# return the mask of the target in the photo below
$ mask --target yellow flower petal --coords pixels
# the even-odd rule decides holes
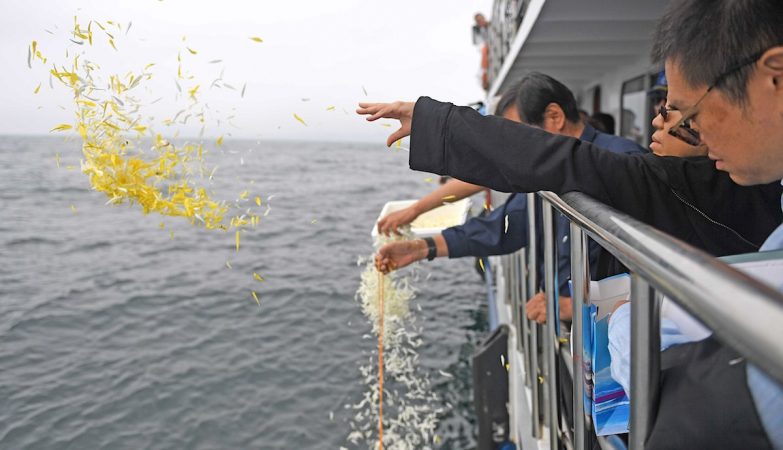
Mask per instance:
[[[294,118],[305,126],[307,126],[307,123],[299,116],[295,113],[293,115]]]
[[[51,129],[50,132],[58,131],[64,131],[69,130],[73,128],[72,125],[68,124],[61,124]]]
[[[249,38],[251,40],[258,43],[262,43],[263,41],[263,39],[259,37],[255,36],[253,36]]]

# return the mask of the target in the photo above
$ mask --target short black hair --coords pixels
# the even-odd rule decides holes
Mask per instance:
[[[590,118],[589,122],[592,126],[600,131],[605,133],[615,135],[615,120],[613,116],[609,114],[601,112],[595,112]]]
[[[496,104],[494,112],[495,115],[502,116],[507,109],[512,106],[516,106],[516,101],[518,93],[519,82],[516,82],[509,88],[505,90]]]
[[[677,65],[687,83],[693,86],[709,86],[716,82],[720,76],[753,57],[760,57],[763,52],[772,47],[783,44],[783,0],[675,0],[670,3],[657,26],[653,36],[652,57],[654,63],[662,63],[669,59]],[[756,65],[749,64],[721,81],[716,87],[726,94],[729,99],[737,104],[743,105],[747,98],[747,84]]]
[[[563,111],[567,120],[573,123],[579,123],[581,120],[574,95],[565,85],[550,76],[537,72],[532,72],[524,77],[518,84],[517,106],[520,117],[527,124],[538,126],[543,125],[545,108],[551,103],[557,103]]]

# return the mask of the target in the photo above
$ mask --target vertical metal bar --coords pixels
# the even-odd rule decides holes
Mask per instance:
[[[586,416],[584,410],[584,384],[586,380],[584,370],[583,305],[589,304],[589,286],[590,276],[588,255],[587,238],[583,230],[572,222],[570,229],[572,289],[573,294],[572,303],[572,330],[571,335],[573,370],[573,399],[574,449],[582,450],[591,448],[591,442],[586,431]]]
[[[528,228],[528,261],[527,266],[528,272],[528,286],[529,290],[527,294],[529,300],[538,290],[538,284],[537,249],[538,237],[536,228],[536,215],[535,210],[536,194],[530,192],[527,196]]]
[[[660,363],[660,312],[659,303],[653,290],[645,279],[634,273],[631,280],[631,382],[630,449],[635,450],[643,449],[654,419],[654,414],[657,409],[657,403],[659,391]]]
[[[516,325],[518,332],[517,348],[520,352],[525,350],[524,345],[528,333],[527,324],[524,308],[524,303],[527,297],[527,280],[525,276],[525,269],[524,264],[526,256],[526,249],[522,248],[518,253],[513,254],[513,257],[517,263],[517,276],[519,280],[518,300],[514,307],[517,319]],[[529,384],[529,374],[528,367],[525,366],[528,386]]]
[[[548,202],[544,200],[543,207],[545,285],[547,303],[546,330],[544,344],[544,349],[548,372],[547,376],[550,434],[550,447],[556,449],[560,448],[559,439],[560,418],[559,411],[559,382],[557,357],[559,357],[560,334],[559,329],[559,311],[558,272],[556,236],[556,223],[554,219],[553,208]]]
[[[539,326],[534,322],[528,320],[525,312],[524,319],[528,324],[529,334],[529,347],[526,356],[531,371],[531,416],[534,422],[531,426],[532,430],[532,436],[537,439],[542,438],[541,421],[541,372],[539,364]],[[536,193],[528,193],[527,198],[528,222],[528,257],[527,266],[528,290],[525,302],[534,295],[538,289],[538,282],[537,251],[538,237],[536,228]]]
[[[513,305],[518,299],[518,295],[517,293],[519,285],[519,278],[517,268],[517,264],[516,259],[513,254],[509,255],[510,280],[511,278],[510,288],[509,303]]]

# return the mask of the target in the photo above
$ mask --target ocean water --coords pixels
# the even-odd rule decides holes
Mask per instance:
[[[419,197],[435,187],[423,180],[430,176],[407,169],[407,153],[372,144],[226,141],[222,151],[207,155],[210,164],[217,165],[214,188],[220,198],[232,200],[247,188],[252,195],[273,196],[271,213],[243,237],[240,252],[235,252],[233,234],[196,229],[182,220],[142,214],[136,207],[105,205],[105,196],[92,191],[78,168],[79,144],[52,137],[0,137],[0,449],[319,449],[356,448],[346,441],[354,411],[344,406],[358,401],[364,390],[358,369],[367,359],[377,342],[361,338],[371,329],[354,298],[361,270],[356,257],[371,254],[370,228],[384,201]],[[472,406],[470,355],[487,332],[484,289],[469,260],[435,260],[422,268],[431,277],[414,282],[419,291],[412,310],[421,329],[420,370],[429,375],[446,411],[439,423],[440,448],[473,448],[475,428]],[[251,299],[251,288],[259,293],[261,308]],[[265,276],[264,284],[252,280],[253,271]],[[55,153],[61,154],[61,168],[56,166]]]

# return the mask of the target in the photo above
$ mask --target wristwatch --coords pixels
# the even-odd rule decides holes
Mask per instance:
[[[428,252],[427,255],[427,259],[428,261],[432,261],[437,255],[437,247],[433,238],[431,237],[425,237],[423,239],[427,245]]]

